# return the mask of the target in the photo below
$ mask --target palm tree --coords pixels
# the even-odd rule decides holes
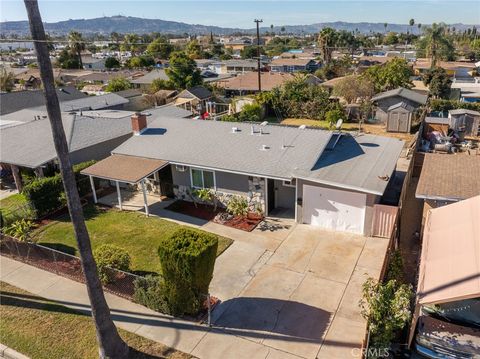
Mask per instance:
[[[43,84],[48,116],[51,126],[54,143],[66,194],[67,203],[77,242],[88,295],[90,300],[92,317],[94,321],[99,347],[99,354],[101,358],[128,358],[129,348],[121,338],[111,318],[110,311],[106,301],[98,274],[96,264],[92,254],[90,239],[85,223],[83,212],[70,159],[65,133],[62,122],[60,109],[55,87],[52,67],[49,56],[44,28],[38,6],[37,0],[24,0],[28,15],[31,33],[37,56],[41,79]]]
[[[71,31],[68,36],[69,45],[72,51],[74,52],[78,59],[80,68],[83,68],[83,65],[81,56],[81,52],[85,50],[85,43],[83,40],[81,33],[80,33],[76,31]]]
[[[274,29],[274,25],[272,23],[270,26],[272,36],[273,35],[275,35],[273,29]]]
[[[332,57],[333,47],[335,45],[337,38],[337,34],[335,30],[328,27],[321,30],[318,37],[318,43],[322,54],[323,60],[327,65],[330,62]]]
[[[384,31],[386,35],[388,24],[389,23],[384,23]]]
[[[445,26],[440,24],[433,23],[431,27],[426,28],[424,32],[426,39],[426,54],[431,60],[431,66],[435,67],[438,61],[441,57],[441,50],[448,50],[451,46],[448,40],[445,36]]]

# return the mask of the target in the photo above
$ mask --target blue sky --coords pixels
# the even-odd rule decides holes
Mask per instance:
[[[325,0],[293,1],[278,0],[260,1],[251,0],[239,1],[230,0],[216,1],[185,1],[181,0],[171,1],[161,1],[109,0],[105,1],[83,0],[66,0],[62,1],[48,0],[39,0],[43,20],[49,22],[72,19],[119,15],[164,19],[189,23],[229,27],[252,28],[254,18],[263,18],[265,25],[289,25],[339,21],[358,22],[372,22],[407,23],[410,18],[414,18],[417,23],[428,24],[434,22],[480,24],[480,1],[430,0],[405,0],[329,1]],[[26,20],[26,14],[22,0],[1,0],[0,21]]]

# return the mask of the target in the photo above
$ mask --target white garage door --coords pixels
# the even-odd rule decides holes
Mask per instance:
[[[365,216],[366,198],[366,194],[338,190],[306,185],[303,185],[303,221],[305,223],[329,229],[363,234]]]

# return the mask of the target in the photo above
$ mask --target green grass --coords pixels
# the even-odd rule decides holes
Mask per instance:
[[[27,200],[23,194],[17,193],[16,194],[12,194],[11,196],[4,198],[0,200],[0,209],[11,208],[22,206],[27,204]]]
[[[17,351],[35,359],[58,359],[67,358],[71,359],[92,358],[98,358],[98,349],[96,341],[95,330],[91,317],[77,312],[71,309],[37,296],[0,281],[0,300],[0,342]],[[119,333],[132,349],[129,357],[135,359],[148,358],[188,359],[190,355],[174,350],[164,345],[139,336],[135,334],[119,329]]]
[[[15,221],[23,218],[30,219],[34,219],[34,214],[32,210],[28,204],[27,200],[23,194],[17,193],[5,198],[0,201],[0,212],[4,220],[4,225],[9,225]]]
[[[106,210],[90,205],[84,208],[86,222],[93,249],[102,244],[114,244],[128,251],[132,259],[131,270],[138,273],[149,272],[161,273],[160,263],[158,257],[157,251],[161,240],[180,226],[173,222],[154,217],[146,217],[143,213],[112,210]],[[33,238],[37,243],[49,246],[71,254],[78,254],[72,226],[67,216],[37,229],[33,234]],[[221,254],[232,242],[230,238],[219,237],[219,245],[217,255]]]

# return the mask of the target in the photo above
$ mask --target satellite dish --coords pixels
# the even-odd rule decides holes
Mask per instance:
[[[343,124],[343,119],[339,119],[336,124],[335,126],[336,130],[340,130]]]

